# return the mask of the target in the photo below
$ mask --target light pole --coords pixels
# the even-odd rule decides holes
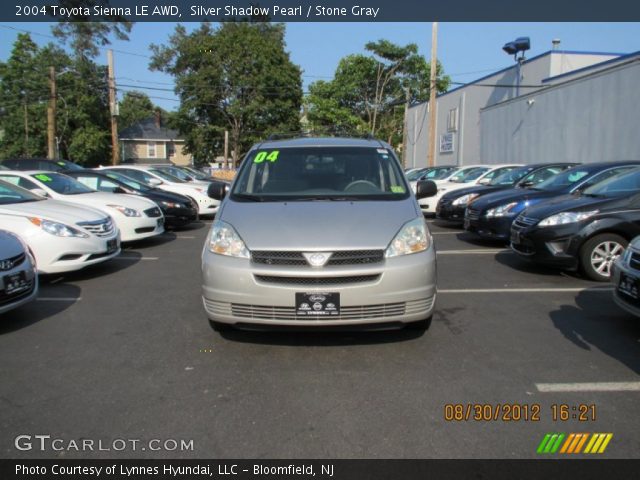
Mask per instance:
[[[517,37],[514,41],[506,43],[503,47],[503,49],[508,55],[513,55],[516,62],[516,97],[518,97],[520,93],[521,71],[521,67],[525,59],[524,52],[530,49],[530,41],[529,37]],[[521,56],[518,56],[519,52]]]

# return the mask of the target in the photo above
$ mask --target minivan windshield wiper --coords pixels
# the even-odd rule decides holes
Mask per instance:
[[[236,199],[251,201],[260,202],[266,201],[264,197],[255,195],[239,193],[233,193],[232,196]]]
[[[345,201],[358,200],[358,197],[323,196],[307,196],[305,197],[299,197],[290,199],[286,199],[286,201]]]

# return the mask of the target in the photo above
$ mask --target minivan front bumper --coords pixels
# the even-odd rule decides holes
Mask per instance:
[[[435,250],[433,246],[424,252],[392,258],[387,258],[377,264],[354,266],[336,266],[317,268],[302,266],[280,266],[256,264],[248,260],[213,254],[205,247],[202,258],[203,284],[203,303],[209,319],[216,322],[239,325],[279,325],[300,327],[337,326],[352,326],[389,323],[404,324],[424,320],[431,316],[434,310],[436,294],[436,259]],[[296,315],[295,293],[340,293],[340,315],[328,317]]]

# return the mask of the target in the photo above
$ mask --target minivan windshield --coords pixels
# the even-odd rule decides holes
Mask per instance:
[[[611,177],[584,190],[583,194],[587,196],[604,197],[612,198],[617,197],[622,197],[640,193],[640,167],[629,172],[622,173]]]
[[[357,147],[305,147],[275,148],[263,147],[251,152],[243,162],[231,193],[231,199],[239,201],[349,200],[395,200],[407,198],[409,193],[404,174],[393,154],[385,148]]]

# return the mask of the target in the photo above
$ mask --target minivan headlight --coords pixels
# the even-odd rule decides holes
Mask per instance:
[[[71,237],[88,238],[89,235],[79,230],[64,224],[36,217],[29,217],[30,222],[39,227],[47,233],[60,237]]]
[[[385,255],[387,258],[416,253],[427,250],[431,244],[431,238],[427,228],[423,217],[419,217],[405,224],[396,235],[385,251]]]
[[[457,206],[466,205],[470,203],[478,197],[480,195],[477,193],[470,193],[457,198],[457,199],[452,202],[453,206]]]
[[[553,226],[568,224],[578,222],[586,219],[598,213],[598,209],[593,211],[585,212],[562,212],[551,216],[546,218],[539,222],[538,226],[542,227]]]
[[[243,241],[232,226],[222,221],[215,221],[212,228],[208,244],[209,250],[213,253],[240,258],[250,258],[250,254]]]

